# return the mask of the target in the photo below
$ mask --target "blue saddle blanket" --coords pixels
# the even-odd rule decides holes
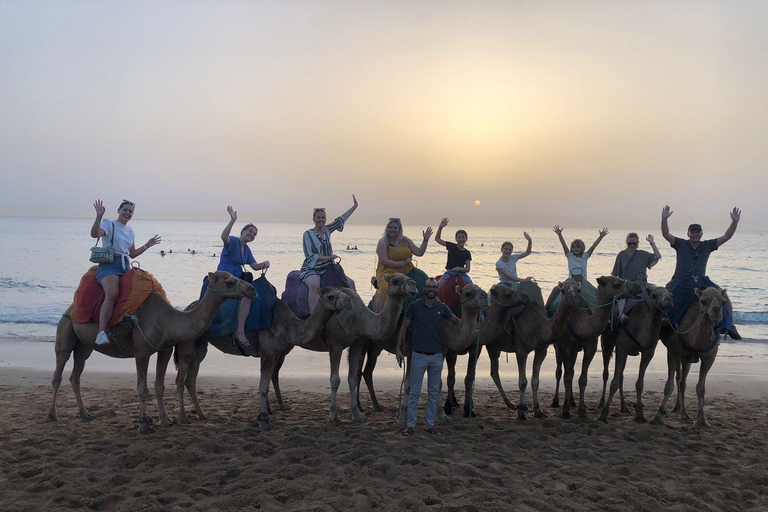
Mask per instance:
[[[271,327],[277,297],[276,290],[264,275],[253,281],[252,284],[258,296],[251,303],[250,311],[245,323],[245,331],[265,329]],[[237,319],[240,307],[240,299],[233,298],[224,301],[211,325],[201,337],[216,337],[232,335],[237,331]],[[203,281],[200,297],[202,298],[208,287],[208,280],[206,276]]]
[[[693,290],[696,288],[703,290],[710,287],[721,289],[706,276],[695,279],[691,277],[687,277],[671,281],[665,287],[673,293],[673,306],[666,314],[670,322],[673,326],[677,327],[690,306],[698,302],[698,297]],[[723,319],[715,327],[720,330],[731,331],[733,320],[732,316],[723,305]]]

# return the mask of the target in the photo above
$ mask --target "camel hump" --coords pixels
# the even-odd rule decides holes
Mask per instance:
[[[526,281],[521,283],[520,284],[519,291],[529,297],[533,301],[537,304],[543,309],[545,305],[544,304],[542,292],[540,286],[536,282],[530,281]]]

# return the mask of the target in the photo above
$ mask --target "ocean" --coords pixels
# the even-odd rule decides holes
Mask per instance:
[[[95,241],[88,236],[93,219],[0,217],[0,239],[7,240],[0,247],[0,340],[53,343],[57,321],[70,303],[81,276],[89,267],[89,248]],[[707,274],[723,288],[727,289],[735,308],[735,320],[744,339],[738,343],[729,339],[723,342],[719,357],[768,357],[768,245],[765,232],[738,231],[733,239],[710,257]],[[220,234],[227,221],[144,220],[138,217],[130,222],[136,234],[136,244],[140,245],[157,233],[164,241],[134,260],[161,281],[173,306],[181,308],[198,299],[202,278],[216,269],[221,248]],[[487,290],[498,281],[495,266],[502,242],[512,240],[515,254],[525,250],[524,229],[533,237],[533,254],[518,263],[518,275],[536,277],[546,297],[553,285],[567,276],[567,264],[557,237],[550,227],[466,227],[451,224],[444,231],[444,239],[452,240],[455,230],[463,227],[469,234],[468,248],[473,257],[470,275],[476,284]],[[260,223],[258,237],[250,246],[258,261],[269,260],[271,264],[267,277],[281,294],[289,271],[299,268],[303,260],[301,237],[310,224]],[[344,231],[332,234],[333,246],[347,274],[354,279],[361,297],[366,301],[374,294],[369,280],[374,274],[376,261],[375,247],[385,227],[356,224],[352,216]],[[588,277],[593,283],[598,276],[611,273],[616,253],[625,248],[624,238],[630,230],[640,233],[641,249],[650,250],[645,238],[647,231],[614,228],[598,247],[590,260]],[[664,285],[674,272],[675,254],[658,231],[652,231],[663,258],[649,273],[649,282]],[[447,253],[432,238],[424,258],[417,258],[419,268],[431,275],[442,274]],[[588,248],[599,233],[596,228],[566,228],[564,235],[567,241],[581,237]],[[422,226],[405,225],[405,234],[419,244]],[[315,363],[315,355],[301,364],[318,365],[317,371],[327,372],[327,363]],[[219,362],[224,369],[237,358],[225,357]],[[599,372],[600,359],[598,355],[590,373]],[[666,358],[656,356],[654,363],[659,364]],[[393,358],[385,364],[393,369]],[[345,250],[356,245],[359,250]]]

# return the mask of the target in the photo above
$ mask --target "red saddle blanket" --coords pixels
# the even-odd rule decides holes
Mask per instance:
[[[167,297],[160,283],[150,273],[137,269],[133,269],[120,276],[119,293],[108,327],[113,326],[120,322],[125,315],[131,315],[135,313],[152,292],[158,292],[168,301]],[[93,266],[84,274],[76,291],[70,316],[73,322],[78,323],[98,322],[99,315],[105,296],[104,291],[96,280],[97,266]]]

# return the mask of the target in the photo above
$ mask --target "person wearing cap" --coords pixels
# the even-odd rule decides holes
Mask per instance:
[[[426,410],[426,431],[431,434],[441,434],[435,425],[437,406],[437,395],[439,390],[441,373],[443,366],[443,346],[441,330],[441,324],[444,319],[456,326],[460,321],[445,304],[437,299],[438,291],[438,282],[434,279],[428,279],[424,286],[424,296],[409,305],[399,331],[396,352],[398,363],[402,364],[403,357],[402,350],[406,332],[410,327],[412,332],[411,379],[410,391],[408,401],[407,426],[402,435],[406,437],[414,434],[417,421],[417,410],[425,371],[428,375],[428,396]]]
[[[695,223],[689,225],[687,234],[688,240],[671,235],[669,230],[668,221],[673,212],[668,204],[663,208],[661,226],[662,234],[676,252],[676,265],[674,274],[666,288],[673,292],[673,299],[676,308],[686,302],[696,302],[690,298],[694,287],[702,290],[711,286],[721,289],[706,276],[706,267],[710,254],[733,237],[737,228],[741,213],[740,209],[736,207],[730,212],[731,224],[723,235],[717,238],[702,241],[703,230],[701,224]],[[729,314],[724,316],[723,327],[731,338],[737,340],[742,339],[732,322],[733,310],[732,304],[729,299],[724,306]]]

